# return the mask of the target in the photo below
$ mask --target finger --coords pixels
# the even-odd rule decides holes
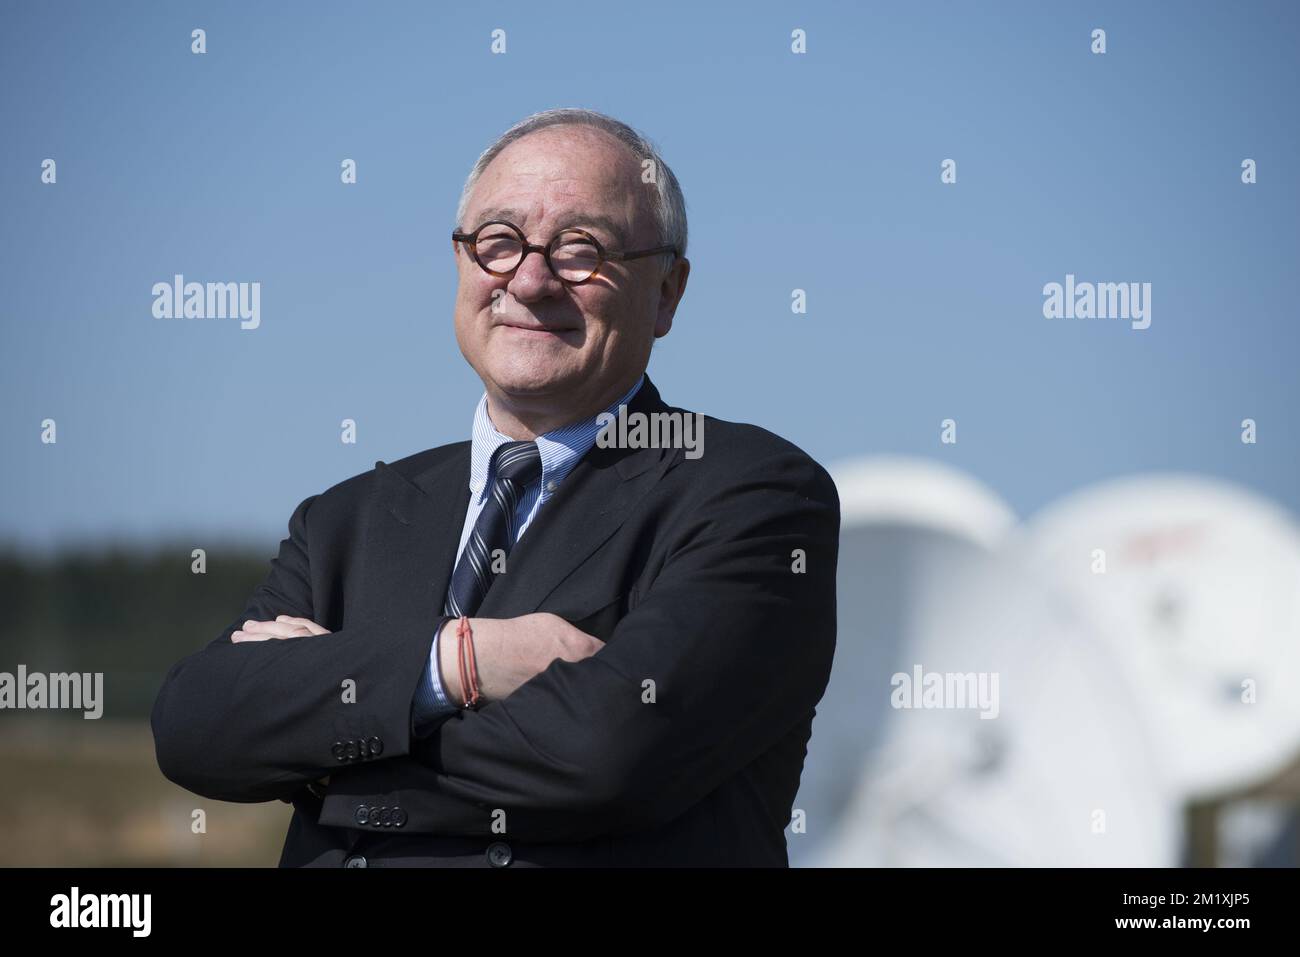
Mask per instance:
[[[296,637],[310,634],[303,626],[279,621],[270,621],[262,622],[250,620],[244,623],[243,630],[279,638]]]
[[[275,623],[268,620],[250,620],[244,622],[241,630],[248,632],[257,632],[268,631],[270,626]]]
[[[292,616],[282,615],[277,617],[276,621],[284,623],[296,625],[306,629],[309,635],[317,635],[330,634],[329,630],[324,628],[310,619]]]
[[[285,622],[299,625],[308,629],[310,634],[315,635],[330,634],[329,630],[324,628],[312,620],[305,618],[283,615],[279,615],[276,620],[278,622]]]
[[[261,632],[242,631],[235,633],[241,636],[237,639],[232,633],[232,641],[250,641],[283,640],[300,637],[308,637],[308,633],[303,629],[294,634],[276,634]]]
[[[240,642],[259,641],[269,640],[275,636],[261,634],[257,634],[243,631],[234,631],[231,636],[231,641],[236,643]]]

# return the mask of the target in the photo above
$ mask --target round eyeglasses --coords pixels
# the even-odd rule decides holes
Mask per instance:
[[[496,276],[508,276],[517,269],[527,254],[534,252],[542,253],[552,274],[567,285],[576,285],[591,281],[605,261],[624,261],[672,252],[675,258],[679,254],[675,246],[669,245],[638,251],[617,252],[606,250],[596,238],[586,231],[573,227],[562,229],[544,246],[528,243],[521,229],[510,222],[493,220],[484,223],[471,233],[452,231],[452,241],[466,244],[475,262],[485,271]]]

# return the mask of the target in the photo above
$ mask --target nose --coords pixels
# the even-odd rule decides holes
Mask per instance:
[[[557,295],[563,292],[563,285],[551,271],[542,252],[532,250],[526,252],[522,260],[507,283],[507,290],[520,302],[534,301]]]

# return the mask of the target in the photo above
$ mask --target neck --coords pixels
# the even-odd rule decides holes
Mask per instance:
[[[630,380],[617,382],[590,398],[559,405],[553,396],[514,396],[488,389],[487,411],[492,425],[497,431],[513,440],[534,440],[540,435],[595,416],[606,409],[631,389],[642,373],[638,372]]]

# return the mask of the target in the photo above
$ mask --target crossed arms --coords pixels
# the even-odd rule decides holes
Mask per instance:
[[[619,622],[607,644],[577,661],[558,657],[506,696],[449,718],[424,739],[413,735],[411,706],[428,657],[433,621],[424,635],[400,634],[385,622],[352,622],[332,633],[314,622],[308,557],[309,497],[295,510],[278,556],[238,620],[213,642],[171,668],[153,709],[152,722],[160,768],[171,781],[206,797],[244,803],[288,798],[308,783],[329,775],[331,793],[388,768],[400,769],[402,794],[417,798],[407,830],[478,836],[490,834],[492,809],[506,809],[511,833],[525,841],[571,841],[638,830],[674,819],[761,755],[811,713],[826,688],[835,641],[835,575],[839,518],[837,494],[825,471],[793,448],[768,456],[725,486],[693,486],[690,519],[675,530],[666,558],[639,602]],[[382,743],[365,764],[341,769],[330,746],[339,740]],[[287,638],[231,641],[244,622],[277,622]],[[341,701],[340,682],[350,675],[365,692],[354,704]]]

